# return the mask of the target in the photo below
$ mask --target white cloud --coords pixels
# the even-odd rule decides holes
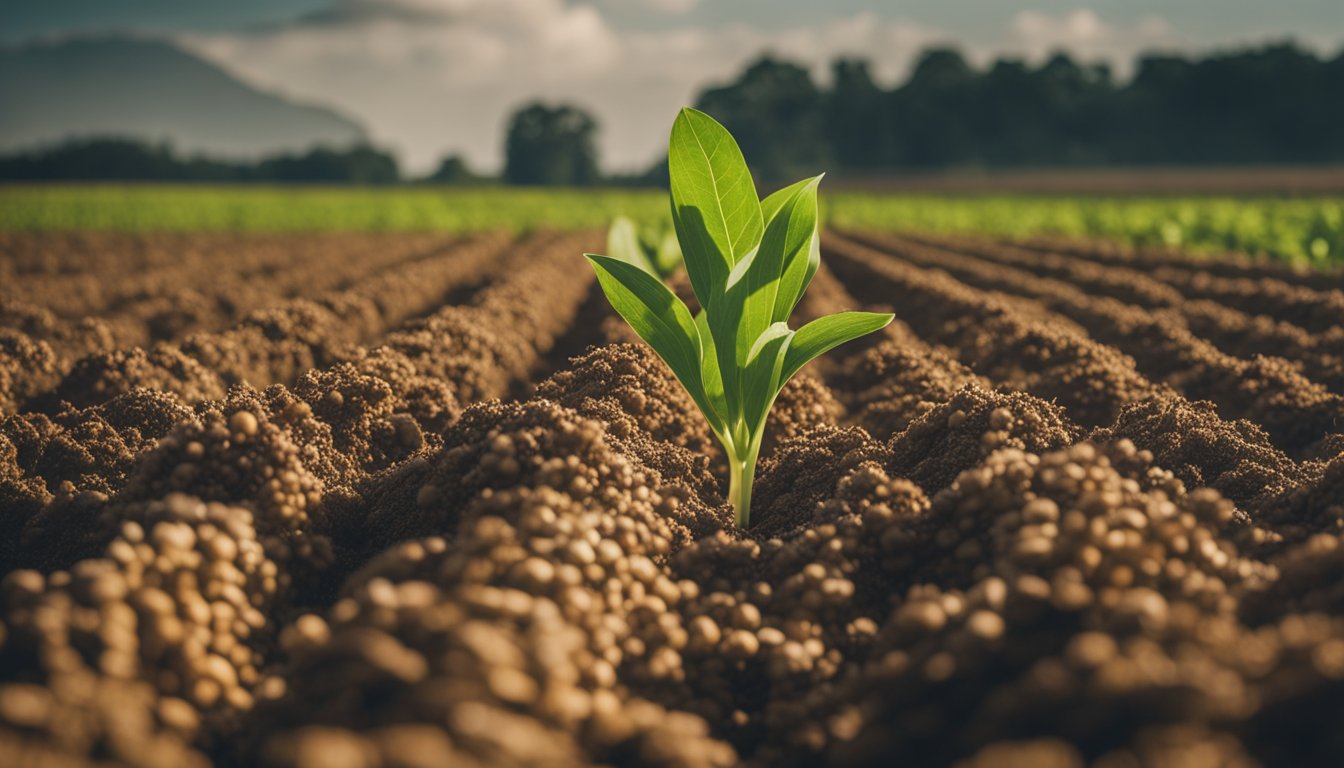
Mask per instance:
[[[1010,42],[1006,49],[1037,60],[1059,50],[1067,50],[1077,58],[1090,61],[1102,59],[1112,62],[1123,75],[1132,66],[1134,53],[1142,50],[1170,47],[1179,42],[1174,30],[1163,18],[1148,15],[1129,25],[1112,24],[1103,20],[1093,9],[1079,8],[1054,16],[1034,11],[1021,11],[1012,19]]]
[[[591,110],[602,124],[602,156],[608,169],[642,169],[664,150],[667,129],[676,111],[706,85],[728,81],[750,60],[766,50],[805,63],[821,78],[838,54],[868,57],[877,76],[890,83],[904,76],[913,57],[926,45],[952,38],[945,31],[865,11],[812,26],[766,30],[742,24],[715,26],[679,25],[653,30],[615,30],[596,5],[555,0],[342,0],[328,9],[290,24],[253,31],[189,36],[182,43],[251,82],[303,99],[331,104],[364,121],[377,143],[397,150],[410,170],[425,171],[447,152],[462,152],[478,168],[495,171],[501,163],[504,128],[511,111],[532,98],[572,102]],[[1016,50],[1036,57],[1062,45],[1090,57],[1125,58],[1138,46],[1170,34],[1165,24],[1114,27],[1087,10],[1056,16],[1025,12],[1016,17],[1009,32]],[[673,6],[694,4],[685,0],[602,0]],[[973,57],[981,61],[989,50],[971,50]]]
[[[649,10],[664,14],[671,15],[688,13],[700,5],[700,0],[599,0],[602,6],[621,9],[638,9]]]

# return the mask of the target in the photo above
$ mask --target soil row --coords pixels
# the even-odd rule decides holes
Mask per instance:
[[[189,403],[220,398],[230,384],[247,382],[257,386],[294,381],[299,374],[315,366],[329,365],[353,345],[373,340],[409,319],[432,310],[461,291],[469,291],[494,268],[510,242],[504,235],[491,235],[466,241],[401,265],[399,269],[377,274],[349,289],[320,292],[251,312],[231,327],[220,331],[195,333],[175,343],[118,347],[66,361],[57,358],[50,371],[31,371],[25,387],[30,393],[26,408],[54,412],[64,401],[79,407],[95,405],[139,386],[174,393]]]
[[[463,402],[505,395],[526,381],[556,339],[570,326],[592,277],[569,269],[560,256],[576,244],[572,237],[539,236],[514,246],[501,277],[478,291],[469,304],[446,306],[385,336],[376,347],[347,347],[342,361],[305,371],[290,390],[280,385],[266,390],[267,411],[282,414],[287,421],[315,422],[299,430],[316,443],[306,447],[310,465],[320,459],[324,483],[347,488],[363,476],[405,458],[457,417]],[[99,402],[81,406],[65,401],[51,413],[27,412],[0,420],[0,497],[6,512],[5,531],[20,532],[44,509],[49,511],[96,502],[119,491],[135,459],[188,417],[217,411],[224,395],[193,404],[168,388],[139,381]],[[46,555],[23,542],[44,533],[5,535],[7,545],[40,562]],[[498,261],[494,244],[481,243],[482,259]],[[551,300],[543,305],[533,299],[543,291]],[[252,393],[257,390],[244,385],[230,389]],[[460,259],[458,267],[472,267]]]
[[[1022,246],[1112,264],[1134,266],[1146,269],[1169,269],[1193,275],[1203,273],[1214,277],[1235,279],[1244,278],[1276,281],[1324,292],[1344,290],[1344,272],[1337,268],[1312,268],[1252,257],[1241,253],[1229,252],[1193,254],[1174,247],[1136,246],[1105,240],[1082,240],[1050,236],[1036,236],[1014,241]]]
[[[446,246],[454,238],[433,234],[378,236],[345,233],[338,235],[203,235],[187,237],[161,235],[105,236],[84,245],[81,257],[58,271],[15,276],[0,293],[4,298],[41,307],[57,316],[77,320],[92,315],[106,321],[122,314],[148,321],[161,313],[162,332],[170,329],[171,312],[243,311],[282,299],[328,289]],[[72,246],[67,235],[33,234],[23,236],[37,240],[40,247],[45,244]],[[150,266],[144,265],[144,252],[164,252],[172,258]],[[19,235],[10,235],[9,251],[0,249],[5,259],[13,259]]]
[[[1315,312],[1311,304],[1285,309],[1268,302],[1232,300],[1231,304],[1248,308],[1245,312],[1220,302],[1227,296],[1213,295],[1159,279],[1161,268],[1150,273],[1125,267],[1103,265],[1074,257],[1019,248],[1011,245],[973,238],[932,238],[920,236],[916,241],[1020,268],[1039,276],[1062,279],[1094,295],[1105,296],[1145,308],[1170,310],[1181,317],[1191,331],[1233,355],[1244,357],[1259,355],[1282,357],[1300,366],[1305,375],[1338,393],[1344,390],[1344,326],[1338,324],[1344,313],[1333,309],[1335,321],[1325,332],[1314,332],[1282,318],[1299,315],[1298,311]],[[1242,282],[1258,283],[1249,279]]]
[[[1025,270],[897,237],[872,235],[864,238],[915,264],[942,269],[976,287],[1012,292],[1080,324],[1091,336],[1132,356],[1139,370],[1153,380],[1166,383],[1192,400],[1211,400],[1230,418],[1246,418],[1265,428],[1281,448],[1293,455],[1312,455],[1317,442],[1339,431],[1344,421],[1344,397],[1306,378],[1284,358],[1258,356],[1248,359],[1232,357],[1190,330],[1179,313],[1165,310],[1148,311],[1109,297],[1092,295],[1066,281],[1038,277]]]
[[[26,300],[0,299],[0,336],[6,337],[11,357],[26,361],[35,375],[25,388],[30,391],[52,375],[48,367],[63,371],[83,357],[179,338],[193,331],[222,330],[243,320],[252,310],[277,306],[299,294],[320,297],[323,291],[342,291],[367,274],[439,255],[451,248],[451,242],[422,237],[403,243],[399,238],[387,246],[368,249],[370,254],[356,250],[369,244],[346,243],[345,250],[310,249],[308,254],[299,253],[293,264],[275,263],[254,270],[236,262],[230,270],[219,265],[234,261],[227,254],[209,250],[191,266],[167,267],[136,279],[132,295],[124,295],[107,307],[87,306],[74,318],[59,317],[44,306],[28,302],[42,299],[40,291],[17,290]],[[260,249],[243,248],[247,254],[285,251],[263,242]],[[88,275],[97,292],[103,284],[97,276]]]
[[[903,387],[912,388],[911,402],[918,404],[926,393],[940,397],[971,374],[1004,392],[1026,392],[1047,403],[1061,405],[1068,419],[1088,430],[1099,443],[1125,439],[1154,455],[1157,464],[1174,472],[1188,487],[1213,487],[1254,515],[1271,515],[1282,506],[1303,507],[1303,502],[1286,500],[1293,493],[1315,501],[1320,511],[1309,517],[1325,521],[1339,512],[1327,502],[1332,485],[1317,461],[1296,462],[1277,447],[1260,424],[1224,418],[1210,402],[1190,402],[1166,386],[1152,384],[1134,369],[1132,359],[1092,340],[1082,330],[1056,315],[1042,317],[1037,306],[1013,301],[1009,296],[976,290],[940,270],[920,268],[842,237],[828,237],[828,264],[860,298],[891,302],[924,341],[942,345],[966,371],[946,376],[948,366],[907,341],[897,347],[891,365],[874,355],[860,363],[855,381],[891,382],[896,388],[885,401],[899,403]],[[1331,457],[1331,439],[1321,442],[1320,453]],[[885,406],[880,401],[869,409],[880,416]],[[900,346],[917,353],[902,357]]]

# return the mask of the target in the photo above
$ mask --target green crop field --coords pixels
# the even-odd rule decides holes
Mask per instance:
[[[642,220],[667,216],[666,194],[655,191],[616,190],[564,191],[479,187],[468,188],[410,187],[171,185],[89,185],[0,186],[0,230],[17,231],[172,231],[187,232],[472,231],[506,229],[560,228],[565,229],[605,228],[614,216],[623,213]]]
[[[1183,246],[1194,251],[1238,251],[1304,264],[1327,265],[1344,261],[1344,198],[1130,197],[1048,196],[977,196],[841,195],[831,208],[828,222],[834,226],[876,229],[913,229],[941,232],[972,232],[1015,237],[1043,234],[1109,238],[1139,245]]]
[[[0,185],[0,231],[468,231],[492,229],[603,228],[619,213],[646,222],[667,218],[666,194],[655,190],[600,189],[596,190],[414,187],[233,186],[95,185]],[[823,197],[822,220],[830,226],[897,231],[972,232],[1013,237],[1040,234],[1103,237],[1136,244],[1181,246],[1196,251],[1232,250],[1305,264],[1327,265],[1344,261],[1344,198],[1136,197],[894,194],[835,191]]]

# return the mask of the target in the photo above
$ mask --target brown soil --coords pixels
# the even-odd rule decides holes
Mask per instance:
[[[611,315],[578,255],[600,235],[525,236],[189,236],[3,235],[0,249],[0,765],[263,766],[600,765],[1335,766],[1344,760],[1334,714],[1344,693],[1344,307],[1339,280],[1233,258],[1216,263],[1102,244],[834,233],[799,317],[888,306],[898,318],[886,331],[825,356],[784,389],[769,425],[749,530],[735,530],[724,497],[723,456],[700,416],[665,366]]]

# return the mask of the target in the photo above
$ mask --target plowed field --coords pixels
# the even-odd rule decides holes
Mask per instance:
[[[602,247],[600,233],[547,234],[0,235],[0,749],[0,765],[285,766],[356,768],[621,765],[1336,766],[1344,763],[1344,277],[1089,243],[826,232],[821,270],[796,320],[844,309],[887,307],[898,319],[882,333],[830,353],[787,386],[773,414],[747,531],[732,526],[719,447],[665,366],[611,313],[580,253]]]

